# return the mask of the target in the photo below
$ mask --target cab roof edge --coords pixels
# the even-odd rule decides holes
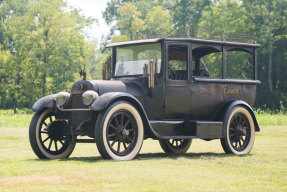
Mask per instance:
[[[207,39],[190,38],[186,38],[182,37],[183,38],[157,38],[153,39],[137,40],[121,42],[113,43],[109,43],[106,47],[106,48],[122,46],[129,45],[133,45],[149,43],[155,43],[159,42],[164,39],[172,41],[189,41],[197,43],[212,43],[224,45],[229,45],[253,47],[258,48],[256,47],[260,47],[260,44],[248,43],[232,41],[226,41]]]

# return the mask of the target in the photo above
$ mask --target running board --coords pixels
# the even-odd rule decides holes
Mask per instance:
[[[76,138],[75,143],[95,143],[95,140],[93,139],[77,139]]]
[[[215,139],[222,138],[223,136],[222,129],[223,131],[223,122],[211,121],[200,121],[188,120],[186,121],[149,121],[156,136],[160,139],[172,139],[176,138],[181,139],[195,138],[208,139]]]

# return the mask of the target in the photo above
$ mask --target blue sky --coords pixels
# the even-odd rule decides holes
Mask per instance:
[[[100,41],[101,35],[104,34],[106,34],[105,35],[109,33],[109,27],[106,25],[102,16],[102,12],[105,10],[108,0],[66,0],[66,2],[76,8],[80,8],[82,10],[82,14],[88,16],[94,17],[94,18],[98,19],[98,24],[94,24],[91,29],[87,29],[87,32],[91,38],[97,38],[99,42]]]

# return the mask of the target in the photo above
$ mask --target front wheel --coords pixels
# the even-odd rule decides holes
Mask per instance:
[[[95,140],[99,151],[102,157],[106,159],[123,160],[130,160],[134,158],[139,152],[141,148],[143,141],[144,132],[142,120],[140,115],[136,108],[129,103],[124,101],[120,101],[113,104],[106,110],[100,113],[97,119],[95,130]]]
[[[59,134],[55,134],[60,127],[56,126],[60,124],[54,115],[49,108],[45,110],[36,112],[33,117],[30,124],[29,131],[29,136],[30,144],[35,154],[41,159],[57,159],[66,158],[70,156],[74,149],[75,145],[70,142],[68,137],[60,136]]]
[[[160,145],[164,152],[170,154],[184,154],[189,148],[192,142],[192,139],[168,139],[166,140],[159,140]]]
[[[243,154],[248,154],[251,150],[253,146],[255,138],[255,128],[253,119],[250,113],[246,108],[242,107],[234,107],[229,115],[227,119],[224,123],[225,124],[224,129],[225,127],[224,134],[224,138],[221,139],[221,144],[225,152],[225,153],[230,154],[242,155]]]

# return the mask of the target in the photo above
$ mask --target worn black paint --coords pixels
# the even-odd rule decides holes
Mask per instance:
[[[143,119],[146,137],[159,138],[176,138],[178,135],[181,138],[197,137],[205,139],[208,138],[220,138],[222,135],[222,123],[229,109],[237,105],[246,106],[251,113],[255,121],[256,130],[259,131],[259,127],[251,108],[254,103],[256,95],[256,84],[261,83],[257,79],[257,52],[258,44],[235,43],[209,40],[203,40],[188,38],[175,39],[173,38],[166,38],[147,41],[136,41],[128,43],[123,43],[111,44],[108,46],[113,48],[112,68],[114,72],[116,50],[115,52],[115,46],[138,45],[149,43],[161,42],[162,48],[162,65],[160,73],[155,76],[155,89],[148,89],[148,80],[141,75],[121,77],[115,77],[112,72],[112,80],[82,80],[75,83],[71,90],[71,96],[69,101],[65,108],[69,109],[80,108],[89,108],[82,103],[81,96],[86,90],[93,90],[99,93],[99,98],[90,106],[93,111],[98,111],[105,110],[113,101],[124,100],[130,102],[137,107]],[[217,79],[208,77],[194,77],[192,71],[192,52],[196,47],[207,45],[223,53],[222,72],[222,78]],[[47,108],[53,108],[56,113],[60,116],[69,119],[69,124],[73,129],[76,135],[81,134],[81,129],[85,129],[82,134],[93,137],[91,129],[97,118],[97,113],[91,111],[63,112],[56,109],[55,104],[55,95],[50,95],[41,99],[34,104],[33,110],[37,111]],[[236,49],[244,50],[254,54],[254,79],[250,80],[240,79],[225,79],[226,75],[226,50],[234,50]],[[167,78],[168,73],[167,66],[167,49],[169,44],[184,45],[188,46],[188,80],[171,80]],[[196,53],[203,56],[208,52]],[[171,122],[182,122],[177,124]]]

